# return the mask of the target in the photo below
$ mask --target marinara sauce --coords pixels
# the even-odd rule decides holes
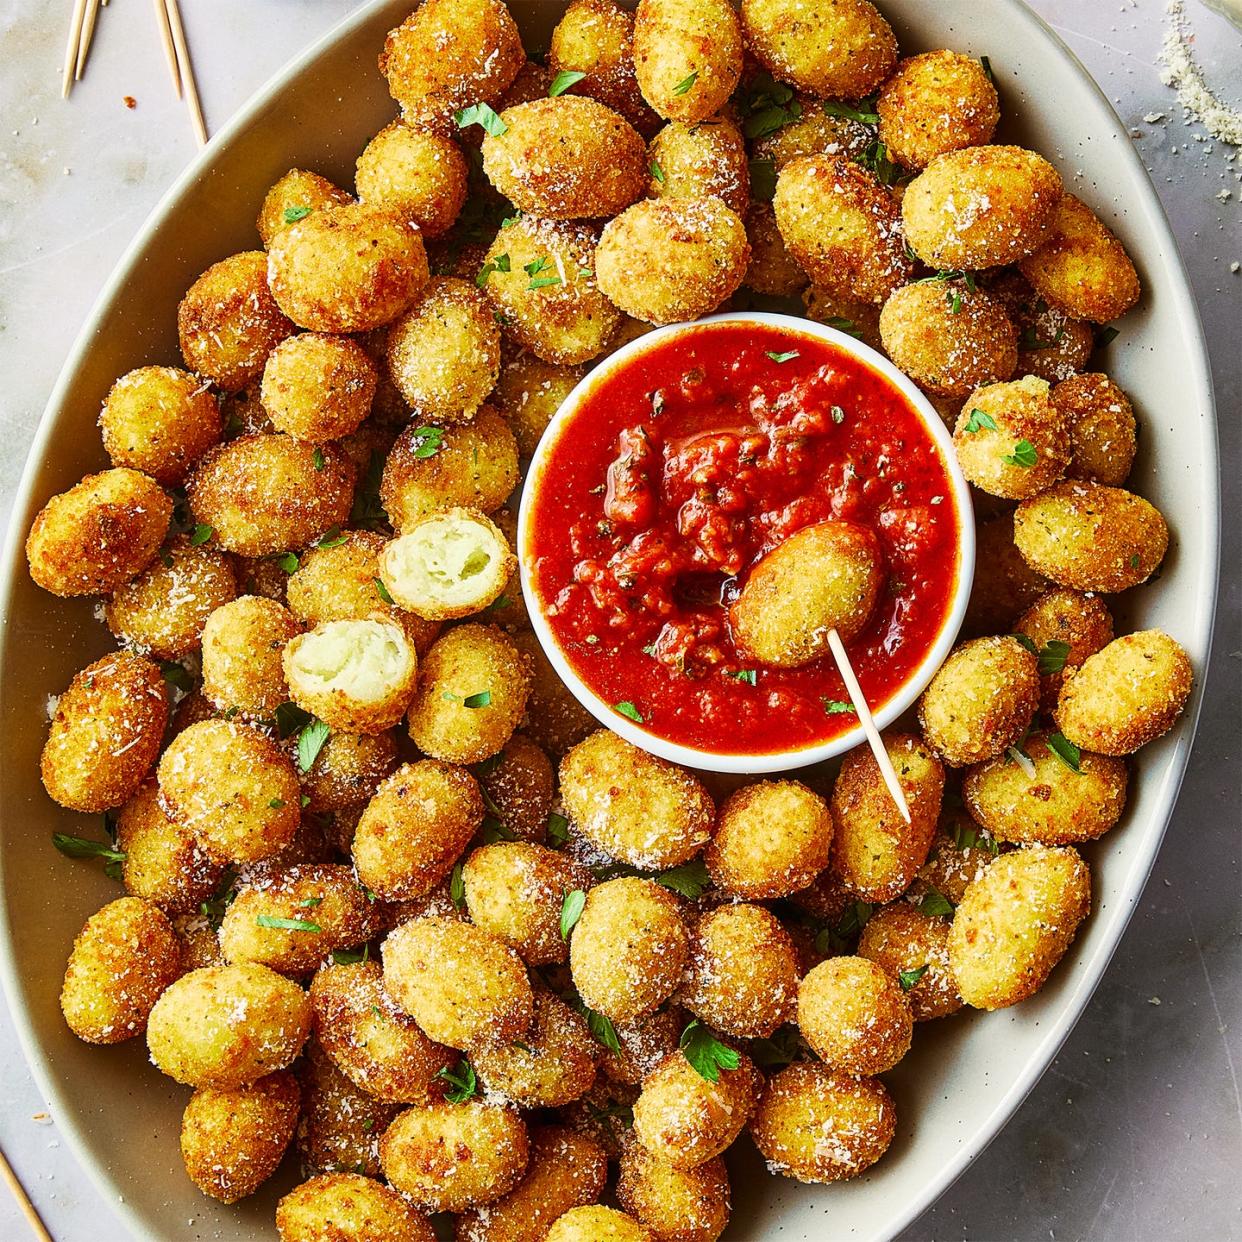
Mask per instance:
[[[901,392],[886,378],[831,342],[773,325],[724,321],[680,333],[650,347],[599,382],[549,443],[528,516],[527,555],[532,585],[559,646],[580,677],[600,698],[664,739],[720,754],[768,754],[821,744],[854,728],[858,721],[830,655],[798,669],[757,668],[740,657],[730,635],[727,612],[752,566],[793,532],[829,518],[844,518],[874,530],[884,554],[885,585],[869,623],[848,649],[868,703],[877,709],[899,689],[926,656],[950,610],[958,572],[958,525],[950,478],[939,447]]]

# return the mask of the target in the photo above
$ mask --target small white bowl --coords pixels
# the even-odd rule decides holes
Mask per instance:
[[[704,771],[750,774],[778,772],[812,765],[843,753],[866,742],[861,725],[829,741],[789,751],[758,754],[713,752],[673,742],[620,715],[582,680],[557,642],[533,583],[532,516],[550,450],[585,399],[611,374],[632,364],[654,346],[676,336],[698,332],[723,323],[752,323],[834,344],[889,380],[907,399],[940,451],[951,483],[951,498],[958,523],[958,576],[947,615],[924,659],[891,696],[872,708],[877,727],[886,728],[915,702],[948,654],[962,624],[973,581],[975,561],[975,526],[967,483],[958,464],[951,437],[939,415],[915,385],[880,353],[846,333],[803,318],[771,312],[725,312],[651,331],[612,354],[585,376],[565,399],[540,440],[527,473],[518,516],[518,551],[521,579],[532,627],[552,666],[577,699],[602,724],[643,749],[674,762]]]

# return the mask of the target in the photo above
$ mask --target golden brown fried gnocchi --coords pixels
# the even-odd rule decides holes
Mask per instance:
[[[944,910],[936,895],[946,898],[951,905],[959,904],[969,884],[979,877],[999,853],[1000,844],[962,809],[945,813],[926,863],[909,891],[910,899],[920,906],[930,897],[930,907]]]
[[[594,257],[600,290],[626,313],[646,322],[664,324],[696,318],[715,309],[740,286],[749,262],[749,247],[743,221],[716,196],[691,199],[663,198],[636,203],[605,225]],[[658,268],[647,260],[653,252],[662,255]]]
[[[642,869],[661,870],[678,866],[693,858],[709,839],[715,807],[704,785],[688,771],[644,751],[608,730],[599,730],[577,744],[565,755],[560,768],[561,795],[569,818],[584,836],[610,857]]]
[[[1136,451],[1136,425],[1132,407],[1124,392],[1107,376],[1097,373],[1074,375],[1055,386],[1050,394],[1053,404],[1063,412],[1068,422],[1072,446],[1072,457],[1066,471],[1067,478],[1083,479],[1110,486],[1121,486],[1129,475]]]
[[[188,1176],[204,1194],[229,1205],[251,1194],[275,1172],[294,1133],[300,1110],[300,1090],[294,1075],[283,1070],[250,1084],[231,1089],[197,1088],[187,1105],[181,1123],[180,1147]]]
[[[360,818],[353,842],[353,858],[360,880],[375,893],[392,902],[425,896],[448,875],[455,861],[483,820],[484,804],[475,779],[461,767],[428,759],[402,765],[381,783]]]
[[[229,393],[240,391],[260,375],[269,352],[296,329],[268,288],[268,256],[262,251],[246,251],[215,263],[194,282],[178,307],[177,320],[181,352],[188,369],[210,380]]]
[[[555,413],[585,373],[580,367],[559,366],[545,362],[532,352],[522,349],[502,365],[491,401],[508,422],[514,434],[520,456],[530,458]]]
[[[482,101],[496,102],[515,77],[526,59],[516,24],[502,0],[425,0],[397,27],[389,32],[379,62],[380,71],[387,78],[390,91],[409,122],[442,131],[450,127],[455,112]]]
[[[855,1177],[882,1157],[895,1135],[896,1111],[890,1094],[877,1078],[858,1078],[809,1061],[788,1065],[768,1082],[750,1125],[751,1136],[772,1171],[809,1183],[828,1183]]]
[[[1041,247],[1019,264],[1022,272],[1042,297],[1074,318],[1104,323],[1125,313],[1137,302],[1141,291],[1139,277],[1123,245],[1087,206],[1067,192],[1061,198]]]
[[[416,419],[445,424],[471,420],[495,385],[500,363],[500,330],[483,295],[474,284],[455,277],[435,276],[427,284],[411,307],[393,323],[389,330],[386,355],[389,374]]]
[[[775,899],[805,888],[828,863],[834,829],[826,802],[800,781],[761,781],[737,790],[722,804],[714,836],[703,856],[715,885],[732,896],[755,900]]]
[[[302,1115],[297,1134],[298,1151],[303,1166],[309,1174],[335,1169],[348,1169],[373,1177],[381,1175],[377,1140],[400,1110],[400,1105],[385,1103],[363,1092],[337,1068],[315,1037],[308,1039],[297,1070],[302,1089]]]
[[[202,636],[202,693],[217,710],[255,718],[270,719],[289,695],[282,664],[282,653],[286,644],[302,629],[288,609],[276,601],[256,596],[242,596],[215,609],[206,620]]]
[[[162,484],[173,486],[182,483],[194,462],[220,439],[223,430],[219,405],[207,381],[178,368],[151,366],[128,372],[114,383],[105,400],[98,420],[104,446],[114,466],[140,470]]]
[[[521,1178],[528,1159],[527,1128],[516,1110],[476,1100],[455,1104],[443,1103],[407,1109],[394,1120],[381,1139],[380,1150],[384,1173],[393,1187],[415,1204],[432,1211],[460,1211],[489,1202],[512,1190]]]
[[[1184,709],[1193,685],[1193,669],[1184,648],[1165,633],[1154,628],[1115,639],[1086,661],[1065,680],[1054,714],[1058,727],[1073,745],[1104,755],[1127,755],[1168,731]]]
[[[147,1041],[153,1064],[172,1079],[192,1086],[231,1089],[245,1085],[292,1064],[300,1052],[310,1027],[310,1001],[300,986],[264,966],[249,962],[194,970],[168,986],[152,1009],[147,1029]]]
[[[736,215],[743,216],[748,208],[750,184],[745,142],[740,129],[726,111],[691,125],[676,121],[669,122],[657,133],[648,146],[644,168],[647,176],[646,193],[651,198],[682,198],[719,197]]]
[[[285,646],[282,657],[284,673],[293,701],[330,727],[348,732],[374,734],[390,729],[401,720],[415,692],[418,657],[402,626],[383,618],[357,620],[327,622],[294,637]]]
[[[924,913],[906,901],[899,901],[875,911],[864,925],[857,948],[858,956],[876,964],[897,980],[909,1001],[914,1022],[926,1021],[954,1013],[962,1007],[962,1001],[949,966],[948,949],[949,919]]]
[[[716,1242],[728,1223],[731,1206],[729,1176],[723,1160],[717,1158],[688,1169],[680,1169],[653,1156],[638,1141],[626,1144],[621,1156],[617,1196],[623,1208],[649,1228],[660,1242]]]
[[[1050,399],[1048,382],[1030,375],[1020,379],[976,388],[965,403],[954,430],[954,443],[958,460],[969,482],[989,494],[1011,499],[1020,499],[1040,493],[1064,474],[1072,453],[1069,424],[1061,407]]]
[[[231,962],[258,962],[286,975],[303,976],[310,973],[334,951],[366,942],[376,929],[377,919],[372,902],[347,865],[333,863],[308,863],[260,874],[239,886],[236,896],[226,910],[218,933],[225,958]]]
[[[325,333],[364,332],[394,321],[412,302],[430,277],[426,255],[417,225],[388,208],[357,202],[319,209],[280,232],[271,242],[266,265],[271,295],[287,317],[302,328]]]
[[[503,749],[525,712],[531,677],[528,660],[504,632],[495,627],[468,623],[448,631],[431,647],[421,667],[417,689],[409,708],[408,723],[411,738],[423,753],[452,763],[481,762]]]
[[[794,159],[782,168],[778,177],[773,205],[778,227],[788,252],[814,283],[844,297],[880,304],[910,279],[914,269],[903,244],[900,212],[890,193],[874,176],[850,160],[823,153]]]
[[[859,956],[838,956],[819,963],[802,981],[798,991],[797,1020],[800,1031],[818,1057],[827,1067],[854,1075],[873,1075],[889,1070],[909,1051],[913,1022],[910,1004],[896,979],[876,963]]]
[[[1058,584],[1084,591],[1118,592],[1145,582],[1162,562],[1168,543],[1168,530],[1163,516],[1147,500],[1128,491],[1083,480],[1066,480],[1052,486],[1046,492],[1021,502],[1014,516],[1014,540],[1018,549],[1031,567]]]
[[[921,280],[897,290],[886,302],[880,314],[879,327],[883,347],[895,364],[921,386],[936,395],[965,398],[974,388],[1011,378],[1017,361],[1017,339],[1013,324],[1003,307],[980,289],[962,280]]]
[[[1002,855],[967,889],[955,913],[949,937],[950,964],[964,1002],[979,1009],[998,1009],[1017,1003],[1037,992],[1071,943],[1090,906],[1091,888],[1089,869],[1074,849],[1032,845]]]
[[[845,521],[831,520],[804,527],[788,537],[752,567],[729,614],[731,630],[740,655],[777,668],[798,668],[828,654],[828,633],[835,630],[846,644],[859,634],[871,616],[883,580],[882,555],[877,538],[869,528]]]
[[[1099,596],[1085,594],[1065,588],[1054,588],[1038,598],[1014,623],[1014,633],[1026,636],[1037,649],[1041,679],[1041,706],[1048,712],[1055,707],[1061,686],[1068,675],[1088,658],[1111,642],[1114,636],[1112,616]]]
[[[240,864],[257,861],[274,854],[292,840],[298,828],[300,789],[292,764],[275,741],[253,727],[232,721],[208,720],[189,726],[170,743],[160,760],[158,771],[161,796],[173,820],[193,832],[204,850],[217,861]]]
[[[323,1049],[341,1071],[361,1090],[385,1102],[425,1105],[442,1100],[446,1085],[440,1074],[459,1060],[457,1053],[431,1041],[408,1014],[401,1010],[385,987],[379,962],[366,961],[357,963],[326,966],[317,973],[310,987],[314,1033]]]
[[[298,1186],[279,1201],[276,1211],[276,1225],[281,1242],[435,1242],[435,1234],[429,1222],[401,1194],[377,1181],[354,1172],[331,1172],[312,1178]]]
[[[923,169],[936,157],[955,150],[989,143],[1000,117],[998,94],[980,60],[943,48],[902,59],[880,90],[876,104],[880,136],[889,157],[908,168]]]
[[[264,199],[256,224],[265,249],[279,232],[319,208],[352,202],[350,194],[319,174],[301,169],[292,169],[281,177],[270,189]]]
[[[1035,251],[1048,235],[1062,192],[1061,178],[1051,164],[1037,153],[1015,146],[987,145],[952,151],[934,158],[906,189],[901,206],[905,235],[911,248],[927,265],[940,270],[975,270],[1014,263]]]
[[[380,497],[387,515],[398,533],[409,527],[414,521],[436,511],[456,506],[471,507],[487,513],[498,508],[507,500],[518,480],[517,446],[507,422],[489,406],[481,406],[471,423],[444,428],[410,426],[399,436],[384,465]]]
[[[679,996],[681,1003],[704,1023],[723,1033],[741,1038],[766,1038],[792,1017],[796,999],[799,971],[795,946],[777,918],[761,906],[740,904],[726,904],[701,916],[693,930],[690,943],[689,977]]]
[[[678,1047],[681,1034],[689,1019],[685,1011],[671,1001],[659,1008],[632,1021],[613,1024],[620,1051],[604,1046],[600,1066],[601,1072],[611,1083],[639,1086],[644,1078]]]
[[[111,632],[127,645],[163,660],[172,660],[200,649],[205,623],[214,610],[234,599],[238,591],[230,557],[208,544],[195,545],[188,535],[176,535],[162,548],[158,556],[136,579],[118,587],[104,606],[104,618]]]
[[[649,1229],[626,1214],[602,1205],[592,1205],[572,1209],[556,1221],[546,1235],[546,1242],[656,1242],[655,1236]]]
[[[1052,584],[1028,564],[1014,543],[1014,514],[1009,510],[979,523],[976,528],[976,563],[981,569],[975,574],[963,632],[976,635],[1008,630],[1022,611],[1033,604]]]
[[[738,1052],[736,1068],[717,1067],[718,1077],[714,1082],[700,1074],[680,1050],[669,1055],[644,1081],[641,1092],[634,1105],[634,1136],[654,1157],[679,1169],[692,1169],[720,1155],[731,1145],[755,1110],[764,1078],[747,1055]]]
[[[485,135],[482,146],[483,168],[494,187],[521,211],[552,220],[614,216],[642,195],[647,181],[647,155],[642,137],[622,116],[589,96],[563,94],[555,98],[538,99],[508,108],[501,115],[504,131]]]
[[[122,878],[128,892],[157,906],[170,915],[194,911],[215,892],[225,870],[224,865],[209,859],[189,830],[171,820],[161,805],[157,782],[147,781],[119,811],[116,822],[116,848],[123,853]]]
[[[544,751],[524,732],[514,734],[502,751],[476,768],[476,775],[504,825],[521,840],[540,843],[546,838],[555,785],[555,773]]]
[[[1021,748],[1033,766],[1033,774],[1004,755],[969,769],[964,780],[962,795],[969,813],[998,840],[1022,844],[1068,845],[1096,839],[1113,826],[1124,810],[1127,782],[1126,764],[1118,759],[1082,751],[1076,754],[1063,741],[1035,732],[1024,740]]]
[[[568,960],[568,938],[561,933],[562,910],[567,894],[589,890],[593,877],[587,867],[551,849],[533,843],[500,841],[474,850],[465,861],[462,871],[466,904],[473,922],[514,948],[528,965],[541,965]]]
[[[810,4],[786,0],[743,0],[740,11],[749,49],[773,75],[819,98],[860,98],[872,94],[889,75],[897,61],[897,44],[891,28],[870,0],[817,0]]]
[[[355,183],[360,201],[388,209],[415,223],[425,238],[439,237],[451,228],[466,201],[468,190],[468,162],[458,145],[445,135],[419,128],[398,118],[373,137],[357,160]]]
[[[127,652],[115,652],[87,666],[73,678],[68,688],[58,697],[41,757],[41,777],[48,795],[61,805],[81,812],[99,812],[121,805],[136,793],[154,764],[168,720],[167,687],[156,664]]]
[[[960,767],[1000,755],[1023,735],[1038,707],[1040,687],[1036,657],[1012,636],[974,639],[954,648],[919,700],[919,718],[925,738],[950,767]]]
[[[550,992],[535,992],[533,1025],[523,1039],[507,1044],[496,1044],[474,1052],[474,1063],[480,1079],[487,1090],[525,1108],[557,1108],[581,1097],[593,1086],[598,1045],[593,1041],[585,1019]]]
[[[607,1155],[599,1143],[591,1137],[563,1126],[533,1125],[529,1128],[529,1161],[523,1178],[511,1191],[481,1208],[469,1210],[457,1218],[456,1242],[527,1242],[534,1230],[540,1237],[567,1210],[595,1202],[602,1195],[607,1176]]]
[[[739,80],[743,64],[742,32],[736,13],[725,0],[640,0],[635,15],[632,49],[636,77],[644,99],[662,118],[690,123],[701,121],[717,113],[730,97]]]
[[[128,468],[116,468],[90,475],[64,493],[52,497],[34,518],[25,547],[31,578],[46,591],[62,597],[109,593],[135,578],[150,564],[167,533],[172,513],[172,503],[161,488],[147,476]]]
[[[533,1014],[533,996],[526,969],[519,956],[495,936],[479,928],[444,917],[430,916],[409,920],[391,932],[383,946],[384,982],[389,992],[433,1040],[466,1051],[520,1039],[529,1030]]]
[[[501,596],[518,565],[504,534],[490,519],[476,510],[456,507],[414,521],[398,538],[387,544],[379,559],[379,574],[390,597],[399,606],[429,620],[451,620],[481,612]]]
[[[595,99],[618,112],[643,134],[650,134],[659,124],[658,118],[642,97],[636,78],[632,50],[634,14],[610,0],[571,0],[552,33],[546,62],[553,73],[570,72],[586,75],[570,89]]]
[[[926,860],[940,812],[944,781],[944,768],[933,752],[915,735],[889,731],[882,739],[904,794],[910,814],[909,823],[901,815],[887,789],[874,756],[863,746],[847,752],[832,792],[833,847],[832,866],[847,888],[869,902],[886,902],[902,894]]]
[[[249,435],[216,447],[200,460],[187,486],[190,507],[196,521],[211,528],[215,540],[224,550],[252,557],[281,553],[304,546],[348,520],[355,478],[354,466],[336,445],[315,446],[286,435]]]
[[[574,986],[588,1006],[615,1022],[629,1022],[655,1009],[671,995],[680,982],[688,959],[688,935],[676,899],[670,891],[650,880],[626,877],[610,880],[591,889],[570,938],[570,962]]]
[[[810,156],[839,156],[849,159],[862,155],[872,139],[872,131],[854,118],[837,115],[812,96],[803,94],[786,103],[785,113],[793,114],[788,121],[771,132],[758,135],[752,143],[752,155],[757,162],[770,162],[776,174],[794,160]]]
[[[368,802],[397,764],[396,739],[391,731],[371,735],[331,732],[321,747],[310,768],[301,776],[305,810],[314,815],[342,811]]]
[[[750,249],[750,261],[744,281],[746,287],[758,293],[771,296],[786,297],[796,294],[808,285],[808,276],[789,254],[779,230],[772,207],[768,202],[752,202],[746,207],[745,222]]]
[[[136,897],[122,897],[111,902],[90,917],[76,937],[63,980],[60,1002],[65,1020],[74,1034],[88,1043],[113,1044],[143,1034],[156,1001],[180,974],[182,953],[180,942],[166,915],[157,906]]]
[[[261,394],[262,403],[275,429],[301,440],[317,443],[339,439],[355,431],[369,413],[378,381],[377,370],[364,349],[354,340],[310,332],[287,338],[271,352],[264,367]]]

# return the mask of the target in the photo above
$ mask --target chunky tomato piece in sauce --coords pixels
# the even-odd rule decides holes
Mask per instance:
[[[846,519],[874,530],[885,555],[886,586],[867,626],[848,648],[863,690],[874,709],[891,697],[925,658],[951,606],[958,570],[958,530],[949,474],[938,446],[900,391],[883,376],[830,342],[776,326],[722,322],[668,338],[600,381],[549,446],[529,518],[534,587],[559,645],[581,678],[599,696],[665,739],[714,753],[765,754],[822,744],[858,723],[831,657],[790,670],[750,666],[738,655],[729,632],[727,610],[754,564],[796,530],[832,518]]]

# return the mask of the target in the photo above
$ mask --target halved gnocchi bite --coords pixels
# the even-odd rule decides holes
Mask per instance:
[[[419,519],[385,547],[379,558],[379,575],[395,604],[429,620],[451,620],[482,611],[500,597],[517,565],[505,534],[487,517],[476,510],[455,508]]]

